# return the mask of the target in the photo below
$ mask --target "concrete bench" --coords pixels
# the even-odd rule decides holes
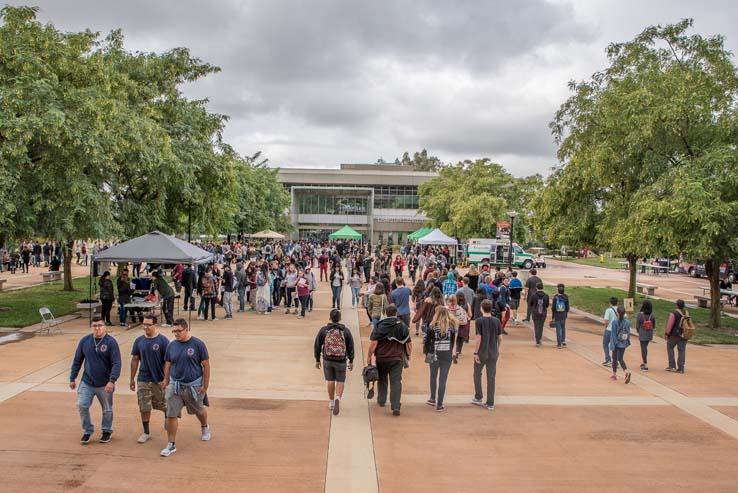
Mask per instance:
[[[657,287],[652,285],[641,283],[637,283],[636,285],[638,294],[639,293],[644,293],[644,289],[646,291],[647,295],[653,296]]]
[[[708,296],[704,296],[696,295],[694,297],[698,302],[698,307],[703,308],[708,308],[709,303],[712,299]],[[723,305],[725,301],[721,299],[720,302],[721,306]]]
[[[0,279],[0,290],[4,289],[3,288],[4,283],[8,280],[5,279]]]
[[[50,282],[63,279],[62,278],[63,271],[50,271],[48,272],[43,272],[39,274],[42,276],[44,282]]]

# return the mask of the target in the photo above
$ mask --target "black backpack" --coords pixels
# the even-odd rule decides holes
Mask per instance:
[[[365,395],[367,399],[372,399],[374,395],[374,386],[378,379],[378,371],[376,366],[369,364],[363,369],[362,374],[363,379],[366,389]]]

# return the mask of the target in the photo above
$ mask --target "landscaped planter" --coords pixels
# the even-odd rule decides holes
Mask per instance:
[[[83,319],[86,318],[88,319],[92,317],[101,306],[101,303],[98,301],[84,300],[77,303],[76,306],[81,315]]]

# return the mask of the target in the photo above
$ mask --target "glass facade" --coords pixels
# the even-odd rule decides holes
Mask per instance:
[[[332,195],[312,194],[308,195],[300,193],[296,198],[298,214],[313,214],[366,215],[368,207],[368,197],[348,197],[337,195]]]
[[[355,197],[345,197],[340,190],[336,190],[334,195],[317,195],[318,191],[310,191],[311,195],[302,195],[306,192],[300,191],[297,198],[298,213],[331,214],[367,214],[367,200]],[[374,209],[396,209],[417,210],[419,201],[417,186],[376,185],[372,187],[374,191]],[[329,190],[333,187],[309,184],[303,184],[299,185],[325,188]],[[341,188],[353,188],[353,185],[342,185]],[[286,184],[286,188],[290,190],[292,185]]]
[[[386,186],[374,186],[374,207],[385,209],[418,209],[418,191],[416,186]]]

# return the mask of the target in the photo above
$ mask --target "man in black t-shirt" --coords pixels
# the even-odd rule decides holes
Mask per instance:
[[[477,338],[474,356],[474,377],[475,395],[471,402],[474,405],[480,406],[490,410],[494,409],[495,382],[496,374],[496,366],[502,341],[502,329],[501,322],[497,318],[492,316],[492,301],[484,300],[481,304],[482,317],[475,320]],[[482,381],[481,383],[482,370],[486,366],[487,399],[483,402]]]

